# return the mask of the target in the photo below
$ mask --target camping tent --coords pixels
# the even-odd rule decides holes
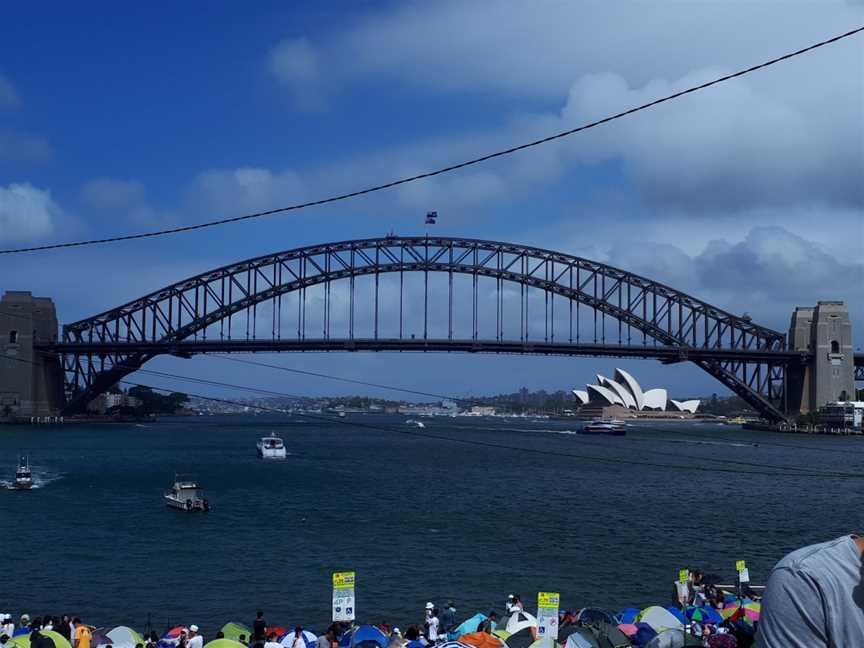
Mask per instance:
[[[350,644],[351,648],[358,646],[364,646],[369,647],[374,644],[381,648],[388,648],[389,642],[389,637],[376,627],[369,625],[361,625],[355,629],[351,636],[351,640]]]
[[[652,606],[643,610],[638,619],[640,622],[645,623],[652,627],[655,631],[659,633],[665,630],[682,628],[684,626],[677,617],[664,608],[659,606]]]
[[[448,639],[457,639],[463,635],[476,632],[479,626],[479,624],[487,618],[487,616],[479,612],[464,621],[451,631],[448,634]]]
[[[239,642],[240,635],[243,635],[247,641],[251,638],[251,631],[249,628],[242,624],[234,622],[227,622],[221,629],[225,639]]]
[[[109,631],[106,636],[110,641],[111,645],[117,648],[134,648],[136,644],[144,644],[143,638],[138,632],[126,626],[118,626]]]

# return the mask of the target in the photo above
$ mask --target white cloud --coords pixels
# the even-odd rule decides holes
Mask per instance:
[[[298,106],[305,109],[312,109],[320,107],[323,103],[324,92],[321,85],[323,81],[319,65],[319,55],[306,38],[285,39],[276,44],[268,54],[267,63],[270,74],[280,83],[291,88],[294,99]]]
[[[47,139],[40,135],[3,128],[0,132],[0,161],[5,160],[16,162],[42,162],[53,157],[53,150]]]
[[[143,204],[145,191],[142,183],[138,181],[109,178],[98,178],[88,182],[82,187],[81,196],[84,203],[90,207],[98,209],[128,209]]]
[[[630,83],[640,85],[658,76],[680,77],[695,69],[718,66],[743,66],[839,33],[860,22],[862,9],[842,2],[727,3],[721,2],[661,3],[598,2],[545,2],[445,0],[433,3],[403,3],[390,10],[382,10],[321,42],[303,41],[300,60],[313,60],[343,87],[373,77],[388,77],[420,87],[477,92],[491,91],[516,97],[556,99],[566,93],[575,78],[588,74],[607,71],[623,75]],[[314,79],[304,72],[281,76],[282,82],[309,85]],[[856,50],[849,48],[848,56],[856,56]]]
[[[51,199],[50,191],[38,189],[27,182],[0,187],[0,241],[29,241],[41,239],[51,234],[54,230],[54,220],[62,214],[59,206]]]
[[[21,106],[21,100],[16,90],[10,81],[0,73],[0,109],[15,109]]]
[[[212,170],[201,173],[194,180],[188,192],[189,208],[194,211],[203,209],[209,213],[209,217],[220,217],[236,215],[244,212],[270,209],[301,201],[305,195],[303,183],[298,175],[291,171],[277,172],[262,168],[245,167],[231,170]]]

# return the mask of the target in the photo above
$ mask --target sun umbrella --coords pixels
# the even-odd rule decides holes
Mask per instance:
[[[144,644],[142,636],[134,630],[125,626],[118,626],[109,631],[106,636],[115,648],[134,648],[136,644]]]
[[[225,639],[233,640],[238,642],[241,635],[245,637],[248,640],[251,636],[251,631],[249,628],[242,624],[234,622],[229,622],[222,626],[221,631],[223,634]]]
[[[475,648],[502,648],[505,646],[505,642],[497,636],[489,634],[485,632],[473,632],[471,633],[461,635],[458,639],[461,642]]]
[[[505,641],[510,637],[511,633],[505,629],[501,628],[497,628],[491,633],[495,636]]]
[[[231,639],[225,638],[221,638],[213,640],[206,644],[205,644],[204,648],[246,648],[243,644],[237,641]]]
[[[564,645],[568,637],[580,627],[574,622],[567,622],[559,626],[559,630],[557,640],[559,644]]]
[[[533,627],[536,628],[538,624],[537,619],[529,613],[523,611],[519,611],[512,614],[507,621],[505,627],[507,631],[512,635],[517,633],[524,629]]]
[[[457,641],[448,641],[437,645],[436,648],[472,648],[467,644],[460,642],[462,641]]]
[[[668,629],[675,629],[679,628],[683,625],[676,616],[672,614],[666,609],[659,606],[652,606],[643,610],[639,617],[639,621],[647,624],[653,628],[658,633]]]
[[[690,621],[701,623],[719,624],[723,622],[723,617],[713,608],[705,606],[691,606],[687,608],[686,615]]]
[[[280,626],[276,626],[274,627],[269,627],[265,628],[264,636],[267,637],[271,634],[275,634],[277,638],[277,641],[281,641],[289,632],[287,628]],[[293,630],[289,633],[293,635]]]
[[[627,635],[620,630],[617,625],[603,622],[593,624],[590,628],[596,635],[602,648],[626,648],[632,645]]]
[[[550,637],[544,637],[536,639],[532,644],[530,644],[529,648],[559,648],[558,644],[555,640]]]
[[[91,645],[94,645],[98,647],[105,646],[112,644],[111,639],[107,635],[108,629],[100,627],[92,629],[91,634]]]
[[[565,644],[565,648],[600,648],[600,645],[597,639],[590,630],[583,628],[579,628],[576,632],[572,633],[567,639]]]
[[[179,637],[182,632],[188,632],[188,628],[184,626],[177,626],[166,631],[162,636],[162,639],[175,639]]]
[[[512,634],[506,639],[506,644],[508,648],[528,648],[535,641],[535,637],[532,626],[528,626],[519,631]]]
[[[293,630],[289,632],[283,632],[280,636],[279,643],[286,648],[290,648],[294,647],[295,639],[295,633]],[[315,645],[318,638],[315,634],[308,630],[304,629],[302,632],[303,644],[308,648]],[[299,644],[296,648],[302,648]],[[267,633],[269,636],[269,628]]]
[[[635,636],[638,630],[637,625],[630,623],[622,623],[617,626],[620,631],[629,637]]]
[[[664,608],[677,619],[682,625],[686,625],[688,620],[684,612],[680,608],[671,606]]]

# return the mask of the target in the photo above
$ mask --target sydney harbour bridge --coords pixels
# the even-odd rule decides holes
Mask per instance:
[[[160,354],[188,357],[198,354],[241,352],[445,352],[653,358],[665,363],[692,362],[731,390],[766,418],[778,422],[826,397],[854,397],[854,376],[864,379],[864,356],[853,354],[848,316],[840,302],[825,302],[798,315],[800,332],[783,333],[755,323],[747,315],[735,315],[659,282],[605,264],[549,250],[495,241],[429,236],[390,236],[302,247],[241,261],[191,277],[99,314],[64,326],[60,339],[36,335],[31,344],[35,359],[62,367],[64,413],[82,412],[90,401]]]

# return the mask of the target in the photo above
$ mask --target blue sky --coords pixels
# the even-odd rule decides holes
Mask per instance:
[[[0,246],[9,247],[192,223],[329,195],[452,162],[566,128],[864,24],[864,5],[853,2],[538,3],[445,1],[433,3],[218,3],[123,7],[107,3],[4,6],[0,43]],[[423,231],[422,214],[432,208],[442,215],[436,232],[535,244],[611,263],[668,283],[734,312],[748,312],[758,321],[784,330],[793,306],[833,298],[848,299],[856,322],[864,321],[864,182],[864,37],[859,36],[788,63],[556,144],[442,178],[342,204],[196,234],[92,248],[0,258],[0,289],[26,289],[55,298],[64,322],[90,315],[197,272],[249,256],[328,240]],[[459,394],[584,384],[598,371],[610,373],[615,361],[511,358],[307,355],[279,357],[281,363],[354,377],[386,375],[394,384]],[[345,392],[344,386],[247,370],[202,357],[193,361],[159,360],[153,366],[310,393]],[[647,385],[664,384],[680,396],[720,391],[720,386],[691,368],[621,361]]]

